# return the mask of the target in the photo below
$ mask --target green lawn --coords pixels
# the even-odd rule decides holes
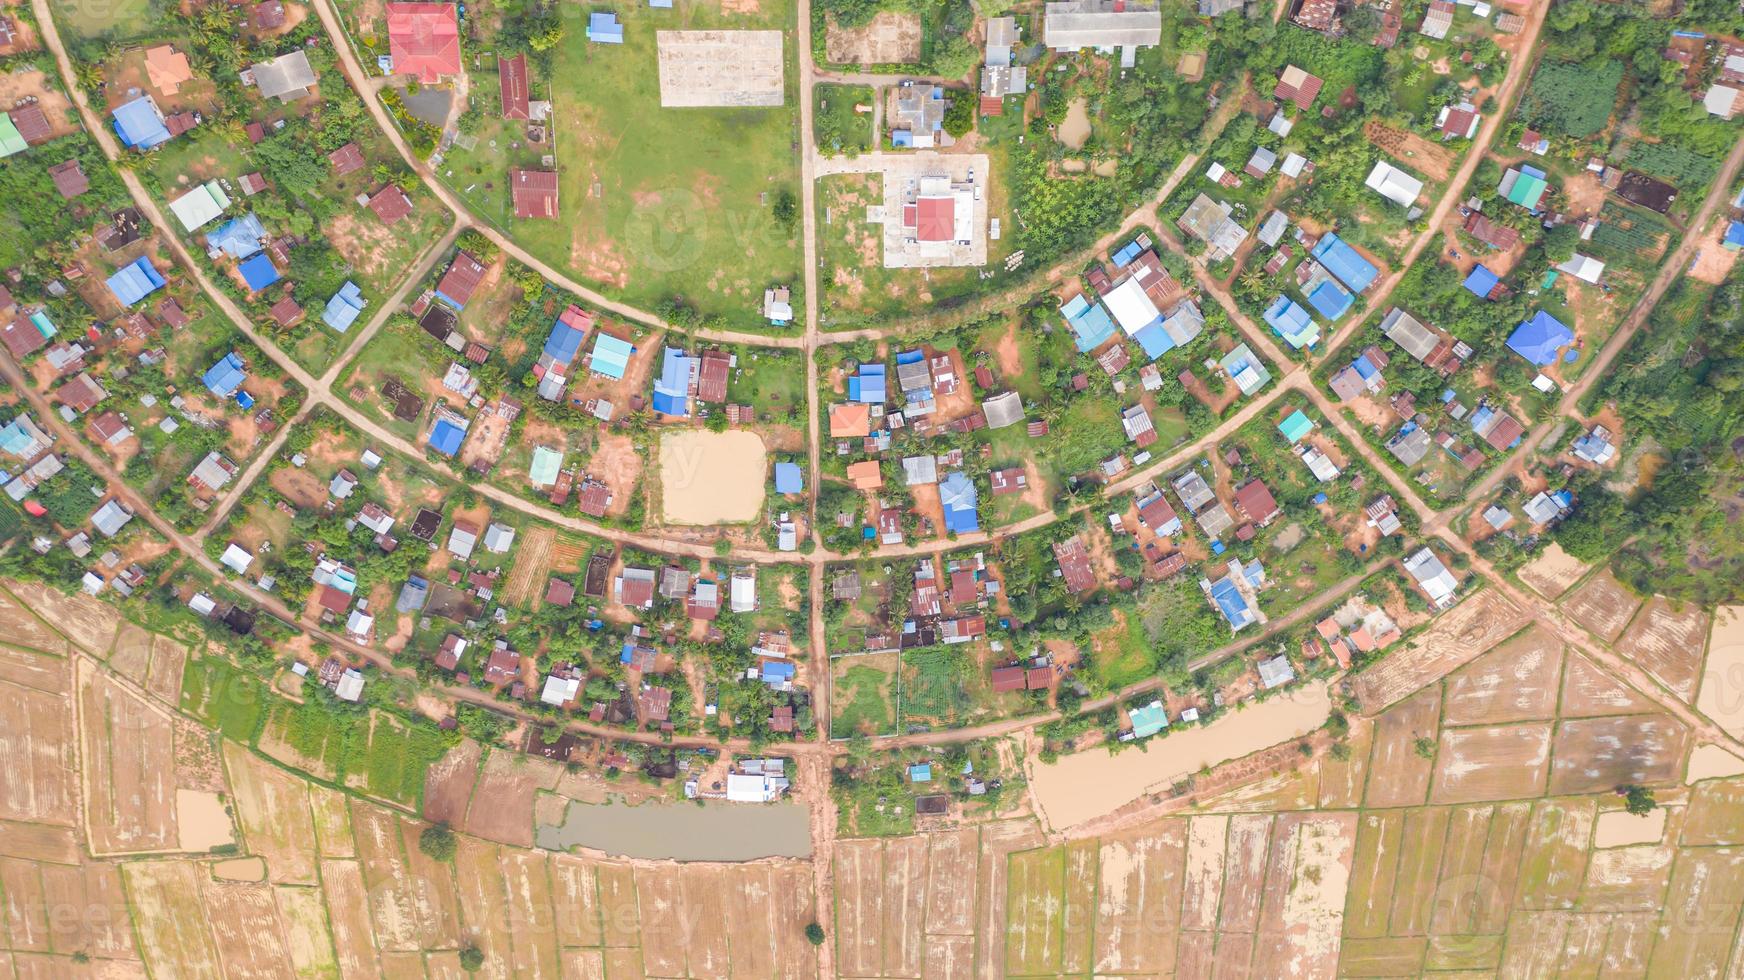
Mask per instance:
[[[553,62],[554,140],[539,150],[561,158],[560,221],[507,218],[507,192],[499,170],[476,173],[465,155],[450,156],[442,176],[474,201],[494,194],[495,204],[484,208],[540,257],[645,309],[678,295],[704,316],[720,316],[735,328],[768,329],[759,311],[764,287],[799,280],[800,258],[796,58],[791,35],[785,42],[787,97],[782,108],[661,108],[655,31],[669,29],[790,29],[795,18],[792,0],[772,0],[754,15],[724,14],[717,6],[682,0],[674,11],[632,5],[618,9],[626,40],[621,46],[589,43],[581,19],[570,20]],[[796,204],[785,226],[777,217],[776,204],[785,197]],[[535,76],[536,90],[548,82]]]
[[[64,30],[85,38],[109,37],[119,40],[138,36],[151,31],[154,21],[149,0],[108,0],[102,3],[74,3],[67,0],[54,0],[51,6],[56,24]]]
[[[227,662],[210,657],[190,663],[184,673],[181,701],[182,709],[218,730],[227,737],[250,744],[260,729],[266,707],[267,689],[260,681]]]
[[[896,714],[890,690],[894,684],[894,672],[886,663],[895,659],[880,655],[855,658],[836,681],[832,736],[843,737],[862,731],[879,734],[892,732],[895,728]]]
[[[872,87],[826,83],[814,86],[814,130],[816,141],[821,151],[830,155],[856,156],[871,149],[873,136],[870,117],[856,112],[855,105],[871,105],[875,96]]]

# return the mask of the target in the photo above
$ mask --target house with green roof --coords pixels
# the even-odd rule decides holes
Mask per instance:
[[[8,157],[26,149],[28,145],[9,116],[0,112],[0,158]]]
[[[1505,174],[1498,188],[1498,193],[1511,203],[1536,211],[1547,188],[1545,172],[1529,165],[1523,165],[1509,169]]]
[[[1278,430],[1293,445],[1299,442],[1313,430],[1315,424],[1300,410],[1296,410],[1278,425]]]
[[[1168,724],[1167,713],[1160,700],[1156,700],[1139,708],[1129,710],[1128,715],[1132,725],[1132,741],[1147,738],[1166,728]]]
[[[530,481],[535,487],[544,488],[555,485],[557,481],[562,459],[562,453],[544,446],[537,446],[533,450],[528,472]]]
[[[589,356],[589,367],[592,372],[613,380],[622,380],[627,372],[628,363],[636,349],[625,340],[603,333],[599,333]]]

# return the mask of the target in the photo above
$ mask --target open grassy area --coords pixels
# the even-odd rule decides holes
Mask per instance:
[[[267,689],[261,682],[228,662],[214,658],[205,658],[188,664],[183,675],[181,707],[201,721],[219,730],[224,736],[249,743],[259,730],[266,708]]]
[[[894,730],[896,722],[895,692],[896,676],[896,659],[894,655],[869,655],[841,661],[833,665],[836,676],[832,737],[845,737],[861,731],[872,733],[888,733]]]
[[[149,0],[106,0],[100,3],[79,3],[66,0],[56,0],[51,5],[56,23],[62,30],[86,38],[100,38],[127,39],[149,32],[152,26]]]
[[[872,149],[871,115],[856,112],[856,105],[870,106],[875,96],[870,86],[829,84],[814,86],[814,134],[820,150],[826,154],[854,156]]]
[[[645,308],[678,295],[704,316],[721,316],[734,327],[766,327],[759,310],[763,288],[799,279],[800,241],[797,204],[784,223],[777,204],[798,199],[796,60],[791,37],[785,47],[787,97],[783,106],[762,108],[661,108],[655,31],[675,29],[789,29],[795,15],[791,2],[771,2],[754,14],[728,14],[713,6],[684,4],[674,11],[631,6],[618,10],[626,38],[623,45],[590,44],[581,23],[571,21],[555,54],[552,87],[554,134],[533,156],[486,166],[460,152],[449,156],[443,176],[542,258]],[[510,214],[503,165],[535,165],[541,152],[561,157],[560,220],[514,220]],[[498,153],[483,140],[471,153]],[[535,77],[536,90],[548,83]]]

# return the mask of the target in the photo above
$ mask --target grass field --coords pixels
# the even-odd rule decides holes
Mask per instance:
[[[878,734],[894,732],[897,720],[896,693],[898,662],[896,654],[877,654],[838,659],[832,663],[834,678],[833,716],[830,729],[833,737],[845,737],[861,731]]]
[[[101,3],[77,3],[66,0],[55,0],[51,5],[57,26],[81,37],[125,39],[148,33],[152,21],[150,0],[107,0]]]
[[[791,0],[771,1],[754,14],[724,14],[717,6],[682,2],[672,11],[634,5],[618,10],[626,38],[623,45],[591,45],[579,20],[571,20],[555,56],[553,93],[554,141],[542,149],[562,158],[559,221],[517,220],[510,217],[501,166],[483,165],[462,153],[450,157],[443,178],[494,217],[538,256],[645,309],[678,295],[704,316],[722,316],[735,328],[768,328],[759,311],[763,288],[799,280],[800,238],[796,204],[787,222],[779,221],[776,204],[785,196],[798,202],[796,58],[790,36],[785,47],[787,103],[779,108],[661,108],[654,32],[665,29],[789,29],[795,17]],[[565,8],[565,16],[585,17],[585,9]],[[488,151],[483,140],[474,154]]]
[[[831,155],[856,156],[873,148],[870,115],[856,112],[856,105],[871,105],[875,93],[870,86],[826,84],[814,86],[814,134],[821,152]]]
[[[228,662],[208,657],[189,663],[184,670],[181,699],[181,708],[231,739],[247,743],[259,732],[267,707],[268,691],[263,683]]]

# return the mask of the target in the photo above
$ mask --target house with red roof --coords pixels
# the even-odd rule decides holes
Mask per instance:
[[[556,172],[527,170],[512,168],[509,173],[515,216],[519,219],[553,219],[557,217],[558,194],[558,176]]]
[[[390,54],[395,74],[412,75],[425,84],[436,83],[441,77],[458,75],[462,70],[456,5],[449,3],[387,3],[386,8]]]
[[[525,53],[511,57],[498,59],[500,97],[502,114],[505,119],[526,120],[530,119],[530,102],[527,60]]]
[[[367,206],[384,225],[390,226],[412,213],[413,205],[406,193],[396,185],[390,183],[383,186],[368,199]]]

